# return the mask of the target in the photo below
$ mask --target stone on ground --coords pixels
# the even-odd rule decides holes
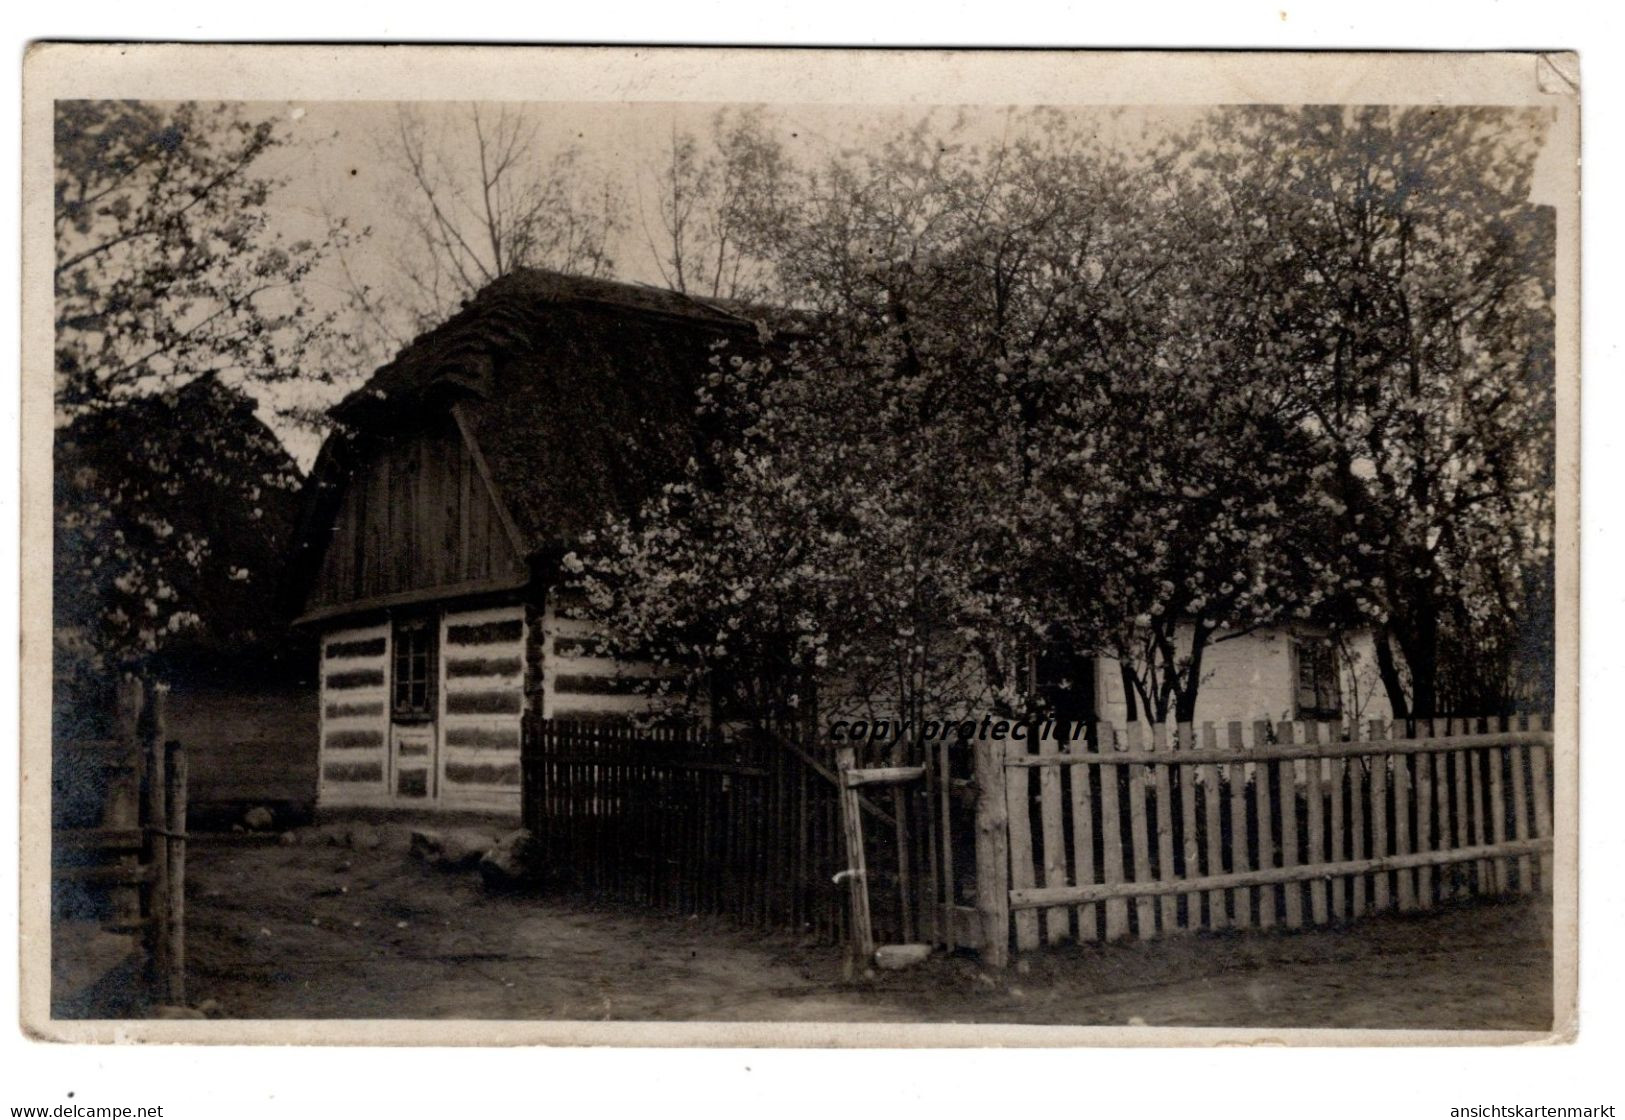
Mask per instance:
[[[519,885],[529,877],[533,864],[533,839],[528,830],[518,829],[503,836],[479,859],[478,868],[488,887],[511,887]]]
[[[412,857],[429,862],[443,850],[444,842],[442,834],[438,830],[426,829],[414,829],[411,833],[409,841],[409,853]]]
[[[927,944],[898,944],[881,946],[876,950],[874,961],[877,967],[886,970],[900,970],[922,963],[931,955],[931,946]]]
[[[444,830],[419,829],[411,831],[409,850],[412,855],[434,867],[450,870],[461,870],[475,867],[496,841],[492,834],[472,829],[454,829]]]

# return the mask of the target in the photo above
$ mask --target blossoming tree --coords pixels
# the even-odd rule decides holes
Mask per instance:
[[[1233,112],[1217,119],[1203,169],[1209,183],[1222,184],[1240,223],[1264,231],[1282,262],[1283,307],[1276,343],[1293,374],[1283,381],[1299,401],[1336,526],[1323,561],[1377,633],[1376,661],[1395,715],[1425,717],[1441,712],[1440,675],[1454,679],[1446,707],[1474,714],[1529,699],[1529,682],[1496,678],[1549,671],[1554,427],[1552,211],[1531,201],[1531,183],[1546,121],[1540,113],[1489,109],[1311,108]]]
[[[616,522],[574,562],[598,612],[640,649],[657,648],[692,680],[727,681],[755,713],[855,700],[908,719],[927,706],[1036,707],[1035,657],[1056,645],[1114,656],[1132,705],[1154,719],[1192,719],[1211,645],[1294,620],[1378,628],[1378,662],[1398,714],[1432,712],[1440,642],[1450,630],[1506,617],[1516,583],[1542,548],[1542,440],[1550,435],[1548,312],[1539,270],[1550,254],[1527,219],[1527,152],[1501,118],[1281,110],[1215,114],[1163,143],[1104,144],[1055,114],[1032,113],[999,142],[973,141],[929,121],[878,146],[785,171],[734,228],[741,247],[769,270],[775,300],[800,322],[759,353],[719,355],[699,405],[713,439],[707,459],[644,511]]]
[[[57,103],[55,122],[56,628],[59,686],[131,672],[149,676],[166,645],[204,622],[196,595],[201,577],[254,586],[262,603],[275,591],[267,551],[251,512],[269,510],[296,483],[291,464],[257,420],[245,390],[322,374],[310,357],[322,343],[329,321],[306,296],[303,286],[324,256],[350,236],[339,224],[312,240],[290,240],[274,232],[267,207],[280,181],[264,172],[264,158],[286,140],[272,120],[249,120],[237,107],[71,101]],[[199,520],[195,499],[205,490],[216,518]]]

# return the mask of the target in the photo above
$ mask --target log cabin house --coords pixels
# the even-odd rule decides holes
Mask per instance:
[[[309,479],[294,548],[297,623],[319,635],[319,806],[433,807],[519,813],[521,715],[538,707],[546,718],[618,718],[647,704],[631,684],[640,667],[597,657],[589,624],[561,616],[550,587],[567,546],[609,513],[630,511],[697,452],[693,393],[718,344],[754,344],[757,325],[730,310],[667,291],[523,269],[490,284],[445,323],[420,336],[331,412],[338,429],[324,444]]]

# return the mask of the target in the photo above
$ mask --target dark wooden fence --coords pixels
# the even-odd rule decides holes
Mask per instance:
[[[835,878],[847,865],[833,762],[796,745],[769,738],[540,719],[528,715],[523,736],[523,819],[538,843],[547,871],[588,895],[683,913],[721,915],[753,927],[794,930],[836,943],[847,937],[846,888]],[[875,924],[883,936],[894,933],[900,908],[878,907]],[[886,829],[879,828],[873,866],[897,866],[895,852],[886,853]],[[892,819],[873,803],[865,808],[884,824]]]

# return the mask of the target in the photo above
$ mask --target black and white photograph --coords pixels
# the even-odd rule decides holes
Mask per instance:
[[[356,80],[271,83],[250,47],[237,97],[173,77],[213,48],[190,46],[86,93],[73,75],[108,48],[53,45],[31,57],[25,215],[35,311],[24,359],[25,455],[37,511],[25,523],[23,881],[25,1024],[41,1038],[341,1042],[357,1020],[392,1040],[597,1039],[1067,1045],[1122,1038],[1337,1041],[1565,1041],[1575,1030],[1578,61],[1570,54],[1211,59],[1213,76],[1279,67],[1276,84],[1197,87],[1201,56],[1068,56],[1044,80],[1031,55],[963,57],[968,83],[906,84],[930,59],[782,52],[735,96],[647,94],[706,66],[690,52],[497,51],[513,92],[463,94],[426,47],[424,95],[400,95],[409,58],[352,47]],[[651,65],[665,81],[561,96],[564,72],[636,74]],[[707,53],[721,71],[751,71],[744,50]]]

